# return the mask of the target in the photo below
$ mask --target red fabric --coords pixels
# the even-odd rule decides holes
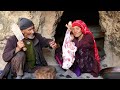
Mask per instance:
[[[86,24],[81,20],[77,20],[72,23],[72,27],[77,26],[79,26],[80,27],[83,34],[91,34],[93,38],[94,42],[94,48],[95,54],[95,58],[99,64],[100,62],[100,60],[97,47],[94,37],[90,30],[88,28]]]

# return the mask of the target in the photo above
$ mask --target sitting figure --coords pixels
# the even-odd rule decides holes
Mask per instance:
[[[75,55],[75,58],[74,55],[71,48],[70,54],[71,52],[73,56],[74,64],[72,61],[71,66],[70,63],[71,62],[66,61],[65,68],[66,69],[68,69],[68,67],[70,67],[69,69],[75,73],[78,77],[79,76],[83,73],[89,73],[93,75],[95,77],[97,77],[99,75],[100,67],[100,60],[97,46],[95,40],[95,39],[92,33],[87,26],[82,20],[77,20],[73,21],[71,26],[69,28],[69,22],[67,26],[67,23],[66,25],[68,29],[69,30],[73,33],[74,37],[74,39],[72,40],[75,44],[76,48],[77,46],[77,51],[75,52],[74,50]],[[60,65],[63,65],[64,65],[66,59],[64,58],[64,54],[66,58],[67,57],[70,55],[64,51],[65,49],[61,49],[60,47],[56,49],[55,54],[55,58]],[[66,44],[67,45],[66,43],[64,47],[64,43],[66,42],[63,42],[63,47],[66,48]],[[69,65],[69,66],[66,66],[68,63]],[[67,46],[68,50],[70,49]],[[70,60],[72,59],[68,59],[66,60]],[[76,59],[74,61],[74,58]],[[61,67],[64,68],[63,66]],[[66,39],[65,41],[67,41]]]
[[[9,38],[8,39],[5,48],[3,52],[2,57],[5,62],[8,62],[5,67],[1,75],[0,74],[0,79],[6,78],[7,79],[14,79],[12,78],[20,79],[24,76],[24,72],[33,73],[34,73],[36,67],[46,66],[48,65],[44,57],[42,50],[43,47],[49,47],[56,48],[56,44],[57,45],[54,40],[46,38],[41,36],[41,34],[37,33],[35,29],[34,23],[30,20],[26,18],[20,18],[17,23],[24,37],[24,39],[22,40],[18,40],[15,35],[14,35]],[[26,47],[26,50],[23,50],[24,47]]]

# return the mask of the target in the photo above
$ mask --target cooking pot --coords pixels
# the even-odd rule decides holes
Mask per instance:
[[[100,72],[100,76],[102,76],[104,80],[105,79],[120,79],[120,67],[109,67],[102,69]]]

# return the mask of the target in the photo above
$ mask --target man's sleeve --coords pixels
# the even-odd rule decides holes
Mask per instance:
[[[43,47],[48,47],[49,46],[49,42],[53,40],[51,39],[50,39],[43,37],[39,34],[40,45]]]
[[[9,62],[15,54],[15,49],[16,51],[15,47],[14,47],[12,42],[11,39],[8,39],[7,43],[6,44],[5,48],[3,52],[2,57],[5,62]]]

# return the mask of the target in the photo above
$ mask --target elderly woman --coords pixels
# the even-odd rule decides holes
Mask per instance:
[[[100,61],[98,53],[98,49],[97,49],[95,40],[92,33],[90,31],[85,23],[81,20],[77,20],[73,22],[71,27],[68,26],[70,25],[66,25],[71,32],[72,32],[74,36],[73,43],[74,41],[76,48],[77,46],[77,50],[75,54],[75,60],[73,64],[70,68],[70,70],[71,70],[75,73],[76,73],[77,76],[80,76],[82,72],[83,73],[90,73],[95,77],[97,77],[100,70]],[[61,49],[56,49],[56,57],[55,57],[58,62],[62,65],[63,61],[64,60],[60,59],[62,55],[61,54],[63,53],[59,52],[60,50]]]

